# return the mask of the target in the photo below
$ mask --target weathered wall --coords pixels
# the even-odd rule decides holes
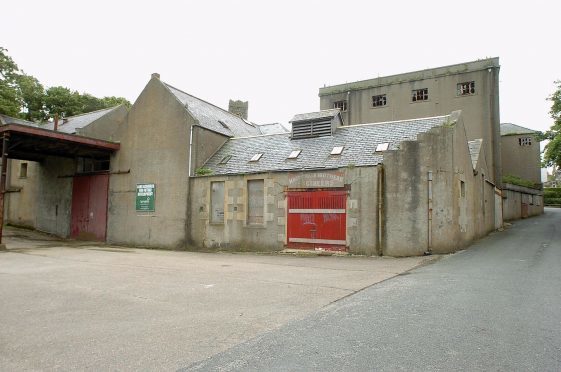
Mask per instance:
[[[484,179],[488,169],[483,161],[478,163],[476,176],[471,160],[464,127],[464,119],[459,115],[454,125],[439,127],[418,136],[418,140],[402,142],[400,150],[389,151],[384,154],[385,182],[385,204],[384,255],[398,256],[421,255],[425,252],[444,253],[461,249],[477,238],[483,236],[495,228],[494,187]]]
[[[510,135],[501,137],[501,145],[502,159],[503,175],[513,175],[533,182],[537,184],[541,184],[540,144],[531,133],[522,135]],[[531,145],[527,145],[521,146],[518,139],[527,138],[529,136],[532,140]]]
[[[285,248],[287,228],[287,206],[285,192],[288,187],[289,174],[285,172],[234,176],[209,176],[192,178],[190,188],[192,192],[190,206],[191,223],[190,228],[190,244],[192,249],[211,249],[261,251],[277,251]],[[344,182],[351,187],[347,201],[347,241],[351,253],[373,255],[377,253],[376,236],[378,230],[377,211],[377,200],[378,194],[377,185],[378,167],[373,167],[344,168]],[[265,195],[264,211],[265,221],[262,226],[247,225],[247,180],[264,179]],[[210,200],[210,183],[217,181],[225,181],[224,224],[210,224],[209,212]]]
[[[181,104],[157,78],[153,76],[132,107],[119,131],[120,149],[111,159],[111,170],[131,173],[112,174],[110,178],[107,241],[122,244],[175,248],[183,248],[185,244],[188,188],[188,159],[190,126],[195,122]],[[137,183],[155,183],[155,213],[136,212],[135,201]]]
[[[490,180],[500,179],[500,132],[498,78],[499,68],[486,68],[487,63],[470,70],[462,65],[454,66],[454,69],[440,68],[386,77],[320,89],[320,109],[333,108],[333,103],[342,100],[348,100],[348,110],[342,113],[345,125],[398,120],[444,115],[456,110],[462,110],[466,125],[466,132],[469,140],[484,138],[485,150],[489,157],[488,165],[491,169],[498,168],[494,175],[489,175]],[[475,94],[462,96],[456,95],[457,83],[475,81]],[[411,102],[411,90],[429,88],[429,99],[424,101]],[[387,106],[372,107],[372,95],[387,94]]]
[[[39,170],[40,164],[35,162],[10,159],[8,163],[7,189],[15,192],[6,193],[5,206],[5,210],[6,222],[15,225],[36,228],[36,203],[38,184]],[[27,164],[27,177],[20,177],[20,171],[22,164]]]
[[[77,130],[77,134],[88,137],[111,141],[117,141],[118,137],[119,129],[123,124],[127,114],[127,108],[123,105],[121,105],[100,118],[94,121],[85,127]]]
[[[502,192],[503,194],[503,215],[505,221],[510,221],[532,216],[539,215],[544,213],[543,192],[537,190],[515,185],[505,184]],[[525,209],[527,211],[526,215],[522,214]]]
[[[228,137],[208,130],[199,126],[193,126],[193,142],[191,154],[192,159],[191,170],[191,174],[194,175],[194,171],[198,168],[204,165],[204,164],[228,139]]]

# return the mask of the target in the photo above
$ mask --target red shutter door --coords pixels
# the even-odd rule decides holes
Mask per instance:
[[[104,241],[106,237],[108,196],[109,174],[99,174],[101,175],[78,176],[74,177],[73,182],[72,207],[71,210],[71,237],[79,239],[89,240]]]
[[[346,204],[347,192],[343,190],[330,190],[328,191],[292,191],[288,192],[288,247],[302,249],[317,249],[341,251],[346,251]]]

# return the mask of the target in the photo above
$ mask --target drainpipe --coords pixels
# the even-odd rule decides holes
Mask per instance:
[[[432,250],[432,223],[433,201],[433,192],[432,187],[433,175],[432,171],[428,171],[428,232],[427,230],[428,235],[427,250],[424,254],[431,254]]]
[[[384,219],[384,205],[383,201],[384,197],[384,169],[383,164],[379,164],[377,181],[377,201],[378,225],[376,231],[376,252],[378,256],[382,256],[383,254],[382,239],[383,241],[384,227],[385,222]]]
[[[6,180],[7,162],[9,134],[4,132],[2,143],[1,167],[0,184],[0,250],[6,250],[5,244],[2,244],[3,227],[4,221],[4,202],[6,191]]]
[[[189,154],[188,169],[189,167],[188,174],[190,176],[192,176],[192,168],[191,170],[192,164],[192,153],[193,135],[193,124],[191,124],[190,129],[189,148]]]

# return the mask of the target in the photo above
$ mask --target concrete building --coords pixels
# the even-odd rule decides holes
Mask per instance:
[[[493,173],[487,176],[493,183],[501,183],[501,160],[499,122],[499,58],[491,58],[470,62],[360,81],[319,88],[320,109],[340,108],[344,122],[349,125],[444,115],[456,110],[461,110],[466,122],[466,133],[469,140],[482,139],[489,166]]]
[[[537,131],[514,124],[510,123],[501,123],[500,127],[501,135],[501,152],[503,175],[515,176],[532,182],[537,185],[541,185],[541,166],[540,143],[536,137]]]

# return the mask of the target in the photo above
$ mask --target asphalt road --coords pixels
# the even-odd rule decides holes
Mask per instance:
[[[561,371],[561,209],[546,208],[545,215],[516,222],[506,231],[494,234],[480,241],[468,250],[368,288],[322,309],[301,320],[292,322],[199,363],[187,366],[186,370],[334,371],[411,370]]]

